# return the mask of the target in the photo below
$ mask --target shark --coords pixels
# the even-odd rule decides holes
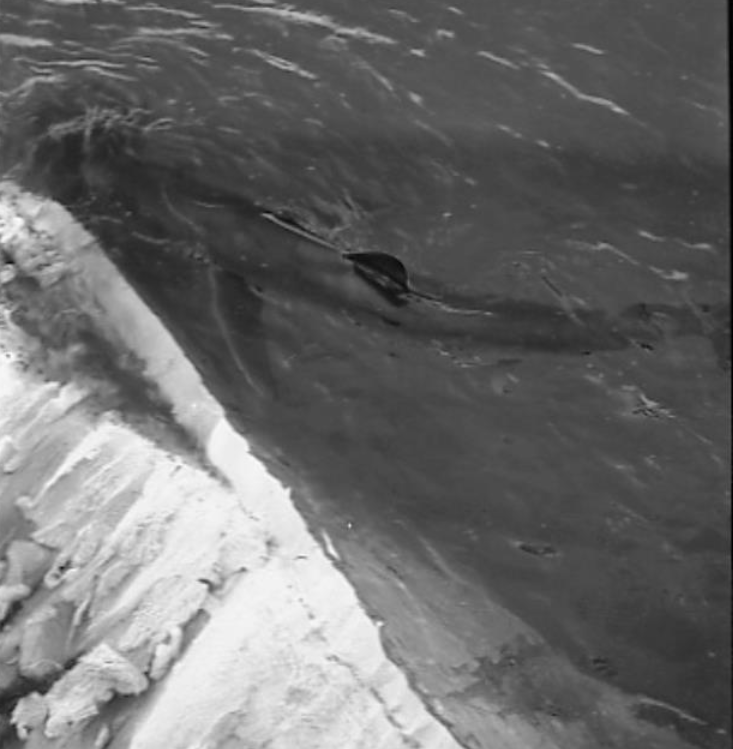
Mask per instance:
[[[730,302],[669,304],[639,302],[614,313],[568,303],[552,304],[491,293],[468,297],[409,271],[404,261],[392,253],[342,245],[282,208],[259,204],[232,187],[213,183],[202,172],[145,146],[145,128],[125,113],[91,122],[78,117],[69,124],[68,114],[58,108],[45,117],[35,117],[45,125],[32,134],[33,147],[20,167],[21,181],[61,203],[98,238],[114,260],[154,305],[167,297],[169,309],[185,300],[187,289],[207,296],[210,316],[215,320],[229,356],[245,379],[253,383],[247,361],[267,308],[274,306],[286,313],[304,302],[355,322],[414,340],[457,342],[464,346],[579,355],[637,347],[650,351],[675,336],[702,336],[711,342],[721,368],[730,367]]]

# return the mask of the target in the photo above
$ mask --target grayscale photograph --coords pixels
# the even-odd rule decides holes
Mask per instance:
[[[731,749],[731,446],[729,18],[721,0],[0,0],[0,747],[4,749]]]

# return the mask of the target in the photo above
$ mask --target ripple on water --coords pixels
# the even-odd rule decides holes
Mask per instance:
[[[53,46],[52,42],[43,38],[20,35],[9,33],[0,33],[0,46],[24,48],[30,48],[49,47]]]
[[[397,45],[397,40],[361,27],[343,25],[328,15],[306,11],[297,10],[290,6],[277,7],[265,6],[253,6],[226,4],[218,4],[213,7],[219,10],[230,10],[273,18],[296,25],[316,27],[328,30],[340,36],[363,41],[371,44],[390,45]]]

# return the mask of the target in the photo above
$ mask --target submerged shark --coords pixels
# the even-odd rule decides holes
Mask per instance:
[[[246,377],[248,371],[242,335],[252,338],[267,304],[287,308],[291,300],[302,300],[346,316],[363,325],[383,326],[417,339],[461,342],[469,345],[574,354],[619,350],[633,346],[651,349],[673,336],[704,336],[712,342],[722,367],[730,366],[729,304],[634,304],[611,316],[604,311],[566,304],[554,305],[488,294],[479,300],[463,297],[410,274],[402,261],[392,254],[343,247],[286,214],[254,202],[231,189],[209,183],[199,172],[164,159],[145,147],[145,131],[131,117],[119,115],[96,122],[77,118],[70,124],[57,121],[63,110],[56,107],[33,121],[44,123],[32,133],[33,145],[21,166],[21,182],[59,201],[98,237],[113,259],[152,302],[168,295],[169,303],[183,304],[185,293],[201,288],[201,276],[206,278],[209,309],[220,328],[232,359]]]

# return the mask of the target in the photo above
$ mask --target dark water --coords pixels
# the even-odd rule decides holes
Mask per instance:
[[[728,150],[724,5],[667,2],[413,1],[350,3],[309,0],[307,4],[227,3],[29,2],[0,1],[0,73],[4,104],[5,162],[21,180],[62,200],[96,233],[151,304],[169,322],[218,396],[275,469],[298,488],[297,500],[315,529],[327,531],[371,612],[385,621],[384,640],[428,695],[461,672],[475,688],[434,698],[467,746],[487,746],[474,702],[512,699],[527,713],[549,711],[508,681],[496,684],[503,662],[492,650],[496,625],[482,595],[514,611],[578,670],[655,701],[637,712],[645,720],[672,726],[699,746],[724,746],[729,728],[730,472]],[[260,217],[259,209],[293,217],[340,249],[385,251],[402,260],[415,282],[440,299],[495,312],[489,330],[448,312],[422,314],[420,305],[395,306],[358,278],[337,252],[308,242]],[[110,131],[145,132],[113,153],[61,146],[68,132],[81,133],[92,104]],[[467,654],[458,666],[422,632],[455,631]],[[558,717],[587,717],[574,694]],[[420,570],[429,570],[431,584],[419,588]],[[534,650],[510,647],[531,662]]]

